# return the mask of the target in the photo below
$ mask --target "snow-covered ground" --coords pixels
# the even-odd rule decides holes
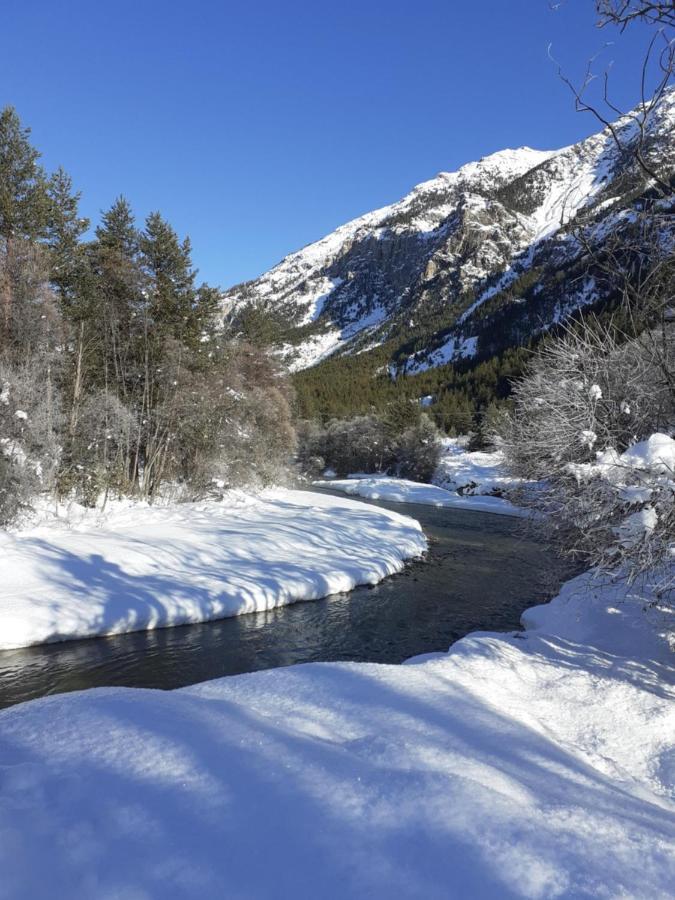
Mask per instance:
[[[465,495],[433,485],[421,483],[385,475],[357,475],[344,479],[334,479],[314,482],[318,486],[327,487],[367,499],[420,504],[481,511],[514,516],[524,515],[523,511],[505,499],[499,497],[479,495]]]
[[[433,478],[433,484],[425,484],[386,475],[352,475],[347,479],[331,479],[315,482],[316,486],[329,487],[365,499],[412,503],[481,511],[522,517],[526,513],[501,496],[493,496],[518,485],[520,480],[509,475],[505,469],[502,453],[498,450],[487,452],[469,452],[466,448],[468,437],[444,439],[440,461]]]
[[[503,453],[497,450],[469,452],[466,448],[469,439],[465,437],[444,439],[440,461],[433,478],[433,483],[448,490],[459,491],[464,495],[482,495],[505,491],[520,484],[520,480],[509,474],[504,465]]]
[[[14,533],[0,532],[0,650],[39,643],[198,622],[272,608],[296,601],[316,599],[366,583],[372,584],[402,569],[405,560],[423,554],[427,542],[419,524],[408,517],[349,500],[316,493],[276,489],[258,496],[230,492],[222,502],[189,503],[163,507],[113,507],[101,522],[88,515],[56,517]]]
[[[674,627],[665,610],[606,585],[594,584],[585,576],[570,582],[553,603],[526,612],[524,634],[475,634],[455,643],[449,652],[400,666],[338,663],[304,665],[217,680],[178,691],[100,689],[46,698],[0,712],[0,899],[29,900],[58,897],[117,898],[410,898],[672,898],[675,881],[675,659],[665,634]]]

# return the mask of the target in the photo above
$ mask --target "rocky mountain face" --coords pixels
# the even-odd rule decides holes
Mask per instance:
[[[601,245],[629,223],[651,185],[630,152],[621,151],[608,128],[579,143],[554,152],[529,149],[504,150],[418,185],[401,201],[362,216],[288,257],[261,277],[228,290],[223,299],[225,314],[234,318],[250,308],[272,317],[278,337],[277,348],[294,370],[313,366],[330,355],[362,353],[385,343],[390,349],[390,370],[393,376],[470,358],[483,359],[540,333],[581,307],[602,302],[602,289],[588,264],[588,245]],[[647,122],[644,155],[661,178],[672,178],[675,171],[675,91],[669,92]],[[638,126],[630,114],[613,125],[624,149],[638,138]],[[664,222],[673,224],[673,210],[664,205]]]

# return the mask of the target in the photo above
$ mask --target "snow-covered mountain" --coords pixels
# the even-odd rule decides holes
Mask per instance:
[[[549,327],[578,307],[601,300],[593,274],[583,267],[583,250],[576,231],[581,227],[589,241],[600,242],[626,222],[649,184],[630,153],[622,151],[607,128],[577,144],[555,151],[539,151],[526,147],[498,152],[416,186],[404,199],[349,222],[322,239],[289,256],[260,278],[234,287],[224,294],[224,309],[230,316],[250,306],[271,314],[279,333],[279,349],[294,370],[308,367],[335,353],[359,353],[388,341],[392,348],[391,371],[410,372],[476,355],[484,357]],[[675,167],[675,91],[670,91],[649,118],[644,154],[662,177],[672,177]],[[637,120],[630,114],[613,125],[624,147],[638,136]]]

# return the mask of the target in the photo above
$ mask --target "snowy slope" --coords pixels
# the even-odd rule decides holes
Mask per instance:
[[[189,503],[167,507],[133,507],[115,512],[98,525],[85,519],[75,528],[63,528],[54,522],[16,533],[0,532],[0,558],[4,561],[0,586],[0,650],[40,643],[193,623],[264,610],[302,600],[311,600],[351,589],[358,584],[373,584],[402,569],[405,560],[423,554],[427,542],[418,523],[408,517],[348,500],[315,493],[275,489],[258,496],[231,493],[221,502]]]
[[[373,900],[463,900],[467,898],[618,898],[667,900],[675,883],[675,667],[664,633],[671,627],[666,611],[611,586],[593,585],[585,576],[568,584],[556,601],[525,613],[525,635],[472,635],[456,643],[447,654],[401,666],[338,663],[306,665],[217,680],[178,691],[99,689],[37,700],[0,713],[0,899],[23,900],[71,897],[161,900],[234,897],[244,900],[369,898]]]
[[[630,156],[620,152],[607,129],[579,143],[556,151],[540,151],[525,147],[498,152],[416,186],[404,199],[351,221],[324,238],[292,254],[263,276],[225,292],[224,307],[231,315],[251,303],[288,322],[279,350],[295,370],[313,365],[336,351],[355,352],[403,332],[414,333],[417,319],[432,314],[446,317],[437,335],[425,336],[428,344],[421,352],[396,357],[396,368],[405,373],[493,351],[494,335],[478,313],[487,300],[505,294],[528,271],[536,272],[542,282],[519,301],[525,306],[511,315],[526,322],[521,328],[542,328],[579,306],[598,300],[596,284],[569,270],[581,252],[570,236],[570,227],[584,224],[591,240],[603,241],[634,203],[641,176]],[[646,156],[664,175],[675,171],[675,90],[667,94],[648,122]],[[614,125],[625,145],[636,137],[636,124],[629,115]]]

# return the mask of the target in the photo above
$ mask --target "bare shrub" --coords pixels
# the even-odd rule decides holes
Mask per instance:
[[[53,487],[61,449],[58,436],[62,420],[61,402],[55,372],[58,368],[58,361],[51,354],[38,352],[21,363],[12,363],[0,360],[0,472],[0,521],[6,524],[30,499],[33,494]]]
[[[669,437],[675,427],[675,400],[663,363],[672,371],[675,360],[675,327],[668,326],[659,345],[666,355],[655,354],[652,336],[648,332],[627,341],[594,320],[568,332],[563,339],[549,342],[535,357],[525,377],[514,387],[514,412],[505,419],[500,437],[510,469],[524,478],[541,482],[536,490],[524,490],[517,500],[546,515],[537,521],[537,529],[546,522],[562,550],[602,569],[625,572],[631,580],[650,569],[663,567],[666,572],[671,561],[675,528],[675,474],[672,470]],[[652,444],[659,440],[666,449],[662,460]]]
[[[534,358],[525,377],[513,386],[514,415],[506,420],[501,436],[509,463],[516,473],[527,478],[539,479],[565,468],[566,464],[593,461],[597,451],[610,447],[620,452],[654,431],[665,430],[673,423],[673,397],[659,361],[654,356],[651,339],[648,332],[633,340],[623,340],[611,329],[590,318],[577,328],[569,328],[562,339],[547,342]],[[675,340],[671,326],[668,343],[672,357]]]
[[[414,414],[412,420],[371,415],[332,420],[323,428],[317,422],[303,423],[299,431],[299,444],[298,459],[305,474],[316,475],[327,466],[340,476],[361,472],[394,474],[419,481],[429,481],[436,467],[440,452],[439,432],[431,420],[408,403]]]
[[[130,491],[128,458],[136,429],[135,417],[130,409],[112,392],[101,389],[84,396],[79,408],[77,422],[69,437],[67,454],[63,456],[59,474],[59,493],[66,494],[72,492],[87,505],[95,504],[101,493],[113,490],[120,495]]]
[[[394,442],[393,450],[396,461],[395,468],[398,475],[402,477],[421,482],[430,482],[439,462],[441,447],[438,429],[428,416],[422,414],[418,423],[406,429]]]
[[[234,343],[206,367],[196,365],[194,360],[176,352],[163,366],[158,385],[160,399],[153,410],[153,415],[142,426],[146,434],[144,439],[142,483],[147,493],[152,494],[163,481],[188,483],[191,496],[199,496],[215,486],[257,486],[282,482],[288,479],[296,443],[291,410],[291,391],[287,377],[262,350],[244,344]]]

